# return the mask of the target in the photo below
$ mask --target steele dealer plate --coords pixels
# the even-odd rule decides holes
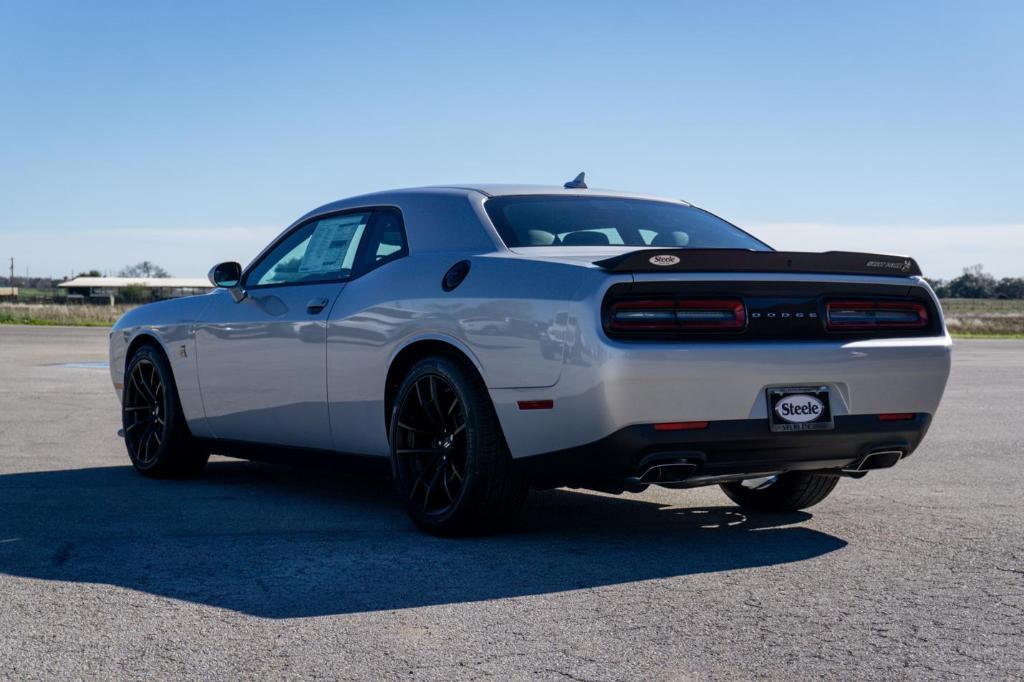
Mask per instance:
[[[821,430],[834,429],[830,403],[829,387],[825,386],[767,388],[767,400],[770,431],[783,432]]]

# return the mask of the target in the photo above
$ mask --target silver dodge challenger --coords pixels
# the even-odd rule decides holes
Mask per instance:
[[[114,326],[110,339],[111,377],[121,400],[124,438],[133,467],[148,477],[198,473],[212,453],[255,460],[389,470],[402,503],[416,525],[438,535],[481,533],[507,526],[521,510],[529,488],[578,487],[615,493],[643,491],[649,485],[683,488],[718,484],[731,500],[749,510],[782,511],[806,508],[828,497],[839,481],[896,465],[919,445],[941,400],[950,368],[951,344],[936,297],[911,258],[852,252],[779,252],[724,219],[684,201],[588,188],[582,175],[562,187],[472,185],[417,188],[364,195],[327,204],[298,219],[246,266],[225,262],[211,269],[212,294],[156,302],[130,311]]]

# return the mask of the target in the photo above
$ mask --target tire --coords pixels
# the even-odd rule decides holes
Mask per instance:
[[[779,475],[774,481],[755,487],[750,487],[742,482],[723,483],[720,487],[729,498],[742,508],[755,511],[774,512],[796,511],[814,506],[826,498],[837,485],[840,477],[800,472],[790,472]]]
[[[194,475],[201,471],[209,458],[209,452],[191,434],[184,419],[176,386],[170,366],[162,351],[153,345],[145,345],[137,349],[128,362],[122,398],[122,420],[125,443],[131,461],[135,469],[144,476],[155,478],[180,477]]]
[[[426,532],[441,536],[477,535],[507,529],[518,519],[530,487],[513,462],[487,391],[475,369],[462,362],[442,356],[432,356],[417,362],[410,370],[397,391],[391,415],[389,434],[393,479],[403,506],[414,523]]]

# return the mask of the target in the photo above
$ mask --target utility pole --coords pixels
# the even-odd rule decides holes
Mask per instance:
[[[10,257],[10,279],[9,284],[12,288],[14,285],[15,260],[14,257]]]

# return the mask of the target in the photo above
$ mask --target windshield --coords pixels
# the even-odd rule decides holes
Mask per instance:
[[[508,248],[534,246],[617,246],[691,248],[727,248],[771,251],[770,247],[731,224],[701,209],[680,203],[625,198],[575,196],[524,195],[491,198],[486,202],[485,209]]]

